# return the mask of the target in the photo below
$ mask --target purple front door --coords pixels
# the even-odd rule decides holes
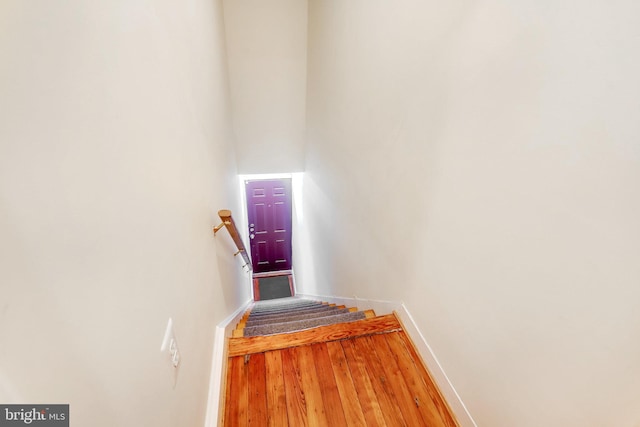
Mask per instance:
[[[254,273],[272,272],[291,269],[291,227],[292,223],[291,204],[291,179],[274,179],[270,180],[245,181],[246,191],[250,246],[251,255]]]

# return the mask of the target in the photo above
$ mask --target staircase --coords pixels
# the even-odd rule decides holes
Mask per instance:
[[[375,317],[373,310],[359,311],[355,308],[348,308],[318,301],[295,298],[284,298],[257,302],[253,308],[245,314],[234,331],[233,336],[237,337],[264,336],[292,332],[327,325],[348,322]]]
[[[403,426],[456,427],[457,423],[395,314],[378,316],[371,310],[364,311],[328,303],[298,298],[258,301],[242,318],[229,341],[226,392],[223,425],[228,426],[388,426]]]

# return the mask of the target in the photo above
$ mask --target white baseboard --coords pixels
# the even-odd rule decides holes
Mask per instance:
[[[356,307],[360,310],[373,309],[378,315],[389,314],[395,311],[403,323],[407,334],[411,338],[429,370],[433,378],[457,419],[461,427],[478,427],[447,376],[437,358],[406,307],[403,303],[397,302],[363,299],[355,297],[351,298],[326,296],[300,293],[297,297],[323,301],[336,304]]]
[[[253,299],[246,302],[233,313],[217,325],[213,344],[212,363],[210,378],[209,392],[207,404],[207,411],[205,421],[205,427],[217,427],[220,422],[222,413],[220,410],[223,404],[225,381],[224,374],[226,370],[227,355],[228,351],[226,344],[226,339],[231,336],[234,328],[248,308],[253,304]]]

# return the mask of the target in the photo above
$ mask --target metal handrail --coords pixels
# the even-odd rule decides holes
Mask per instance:
[[[248,271],[252,271],[252,264],[244,244],[232,216],[231,210],[219,210],[218,214],[222,221],[222,223],[213,228],[214,235],[224,226],[226,227],[238,250],[233,256],[240,254],[245,262],[243,267],[248,267]]]

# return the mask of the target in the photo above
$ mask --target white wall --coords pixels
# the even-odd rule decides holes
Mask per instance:
[[[304,220],[309,229],[305,249],[314,263],[298,274],[298,287],[303,293],[404,301],[478,425],[495,427],[580,426],[640,427],[637,386],[640,382],[640,221],[640,28],[637,24],[640,4],[633,1],[556,2],[508,1],[457,2],[312,0],[309,4],[308,97]]]
[[[307,0],[224,0],[224,10],[234,128],[237,141],[238,168],[240,173],[249,174],[265,173],[298,172],[303,170],[304,158],[306,82]]]
[[[237,209],[237,185],[228,93],[226,61],[221,2],[192,0],[180,2],[133,0],[100,3],[75,0],[65,2],[3,1],[0,5],[0,321],[0,401],[6,403],[70,403],[72,426],[196,426],[204,424],[215,325],[248,300],[250,289],[238,287],[243,275],[227,234],[214,238],[210,228],[220,222],[215,213],[222,208]],[[183,360],[176,378],[159,350],[168,318],[172,317]]]

